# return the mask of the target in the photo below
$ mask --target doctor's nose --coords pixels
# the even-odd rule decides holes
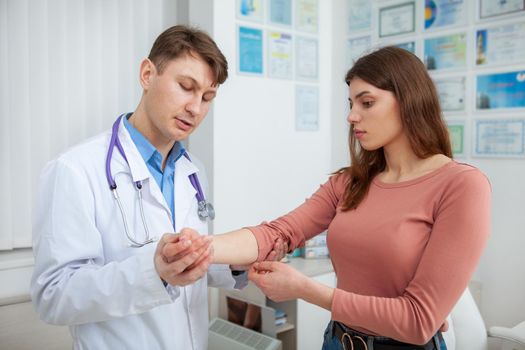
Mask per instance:
[[[193,97],[186,105],[186,110],[191,113],[193,117],[197,116],[201,113],[202,109],[202,101],[201,97]]]

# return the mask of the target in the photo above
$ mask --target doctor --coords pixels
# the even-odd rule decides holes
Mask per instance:
[[[184,26],[175,26],[168,29],[157,38],[147,59],[142,60],[139,79],[144,92],[135,112],[119,116],[111,130],[74,147],[46,165],[41,176],[34,217],[34,241],[35,269],[31,284],[31,293],[34,306],[42,319],[48,323],[69,326],[74,342],[74,349],[207,349],[208,319],[207,286],[234,287],[236,282],[228,265],[210,265],[212,254],[209,237],[198,235],[188,228],[206,234],[208,221],[214,215],[204,196],[205,177],[193,156],[188,155],[180,141],[186,139],[204,119],[220,85],[227,79],[227,61],[213,41],[205,32]],[[160,253],[166,243],[174,244],[174,253],[168,260]],[[167,232],[180,232],[180,234],[163,234]]]

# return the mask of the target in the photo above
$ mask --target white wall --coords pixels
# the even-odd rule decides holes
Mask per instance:
[[[488,21],[478,22],[476,18],[477,9],[476,5],[477,1],[467,1],[469,8],[467,24],[463,26],[426,33],[421,28],[423,21],[422,1],[415,1],[418,6],[416,20],[417,29],[415,34],[406,35],[391,39],[394,43],[415,38],[419,46],[416,53],[422,57],[422,40],[427,37],[452,33],[465,30],[468,36],[467,70],[450,75],[464,74],[467,78],[467,106],[465,112],[457,116],[466,121],[466,156],[457,160],[478,166],[490,179],[493,189],[493,204],[492,231],[490,239],[479,266],[473,278],[482,283],[481,300],[481,312],[488,327],[497,325],[512,326],[525,319],[525,180],[525,159],[488,159],[472,158],[470,154],[471,144],[472,118],[480,118],[525,117],[525,110],[498,112],[475,112],[474,107],[474,91],[475,75],[482,72],[522,70],[525,68],[525,57],[520,63],[496,68],[477,68],[473,62],[473,41],[475,30],[483,27],[525,20],[525,14],[505,16]],[[333,6],[334,49],[333,84],[333,116],[346,115],[348,109],[346,101],[347,95],[346,85],[340,83],[351,63],[346,62],[346,37],[358,37],[370,33],[348,34],[348,0],[333,0]],[[336,168],[347,164],[348,155],[346,142],[347,138],[346,132],[347,124],[343,118],[334,118],[332,129],[332,167]],[[372,24],[377,20],[377,13],[373,11],[382,5],[404,2],[387,0],[372,0]],[[372,45],[377,45],[377,33],[371,33],[373,38]],[[446,119],[452,115],[445,114]]]

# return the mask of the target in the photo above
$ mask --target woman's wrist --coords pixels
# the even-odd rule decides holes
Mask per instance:
[[[334,295],[335,289],[320,283],[310,278],[306,278],[306,281],[300,287],[300,291],[301,295],[300,298],[310,303],[315,304],[331,312],[332,303]]]

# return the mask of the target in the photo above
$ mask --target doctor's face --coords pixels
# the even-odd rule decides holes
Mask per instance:
[[[211,68],[197,55],[187,54],[168,62],[160,75],[154,64],[148,58],[141,63],[141,84],[144,90],[144,111],[148,120],[150,136],[160,141],[179,141],[188,137],[199,125],[207,114],[209,107],[217,92],[217,86],[213,86],[213,74]]]

